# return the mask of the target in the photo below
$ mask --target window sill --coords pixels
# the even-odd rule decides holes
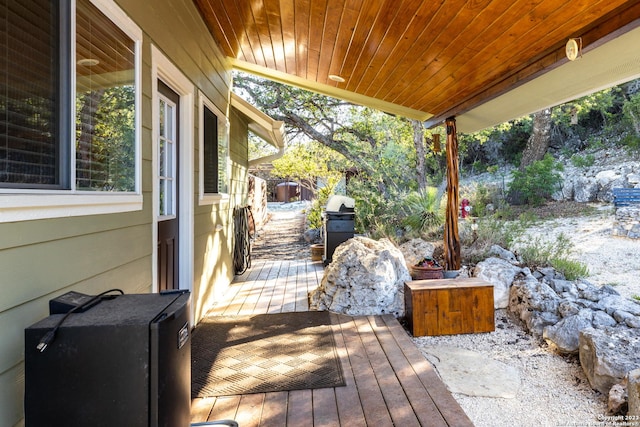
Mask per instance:
[[[68,192],[43,192],[30,194],[20,193],[6,193],[0,194],[0,223],[79,216],[128,212],[142,210],[143,204],[143,196],[139,194],[118,194],[108,193],[104,194],[86,193],[69,194]]]
[[[222,202],[229,201],[230,197],[229,194],[223,193],[212,193],[208,194],[200,195],[199,200],[199,205],[210,205],[219,204]]]

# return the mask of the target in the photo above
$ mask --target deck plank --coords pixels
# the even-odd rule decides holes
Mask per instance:
[[[313,427],[313,417],[312,394],[312,390],[295,390],[289,392],[289,396],[287,410],[287,427]]]
[[[230,396],[226,397],[219,397],[214,400],[212,409],[207,420],[205,421],[210,421],[228,419],[232,420],[235,419],[237,414],[241,396]]]
[[[392,421],[384,400],[382,393],[376,380],[375,376],[359,334],[355,323],[352,319],[351,321],[341,323],[341,329],[347,349],[348,355],[359,396],[366,423],[373,426],[380,425],[392,425]]]
[[[312,390],[313,422],[314,427],[340,427],[340,423],[337,406],[335,390],[334,388],[323,388]]]
[[[240,425],[244,427],[259,427],[260,423],[265,396],[264,392],[259,394],[250,394],[241,396],[236,417],[235,419],[238,423]]]
[[[357,317],[355,321],[366,351],[367,357],[371,364],[388,410],[395,425],[399,426],[414,427],[419,427],[419,423],[400,383],[388,361],[387,357],[374,330],[369,322],[376,320],[366,317]]]
[[[340,322],[350,322],[352,318],[342,315],[332,313],[332,327],[334,333],[338,355],[340,357],[345,383],[345,387],[336,387],[335,392],[338,408],[338,412],[342,425],[347,426],[361,426],[366,425],[363,409],[362,408],[351,365],[348,361],[348,354],[344,338],[341,332]]]
[[[273,392],[265,394],[264,405],[260,422],[260,427],[281,426],[287,426],[287,418],[288,392]]]

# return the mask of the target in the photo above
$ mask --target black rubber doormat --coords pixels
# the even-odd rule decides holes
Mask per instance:
[[[294,312],[248,316],[210,316],[199,323],[192,337],[192,398],[219,396],[344,386],[345,384],[332,330],[329,312]]]

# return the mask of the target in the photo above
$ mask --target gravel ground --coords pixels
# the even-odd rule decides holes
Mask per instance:
[[[525,332],[521,325],[510,317],[505,310],[496,310],[496,329],[493,333],[413,338],[418,347],[438,345],[448,345],[475,351],[520,370],[521,388],[514,399],[479,397],[472,397],[454,392],[454,396],[477,427],[604,426],[624,425],[607,420],[607,397],[591,389],[576,356],[562,356],[553,352],[543,341],[537,341]],[[591,275],[588,279],[597,284],[611,283],[625,296],[640,295],[640,284],[635,280],[640,272],[640,243],[626,239],[615,238],[610,235],[612,212],[605,208],[601,214],[587,217],[554,219],[539,223],[528,230],[534,235],[542,235],[553,238],[561,232],[570,237],[576,248],[575,258],[589,265]],[[309,259],[308,246],[300,236],[304,226],[303,204],[270,204],[271,219],[255,241],[252,257],[271,259]]]

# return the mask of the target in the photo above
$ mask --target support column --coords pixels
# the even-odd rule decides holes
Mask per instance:
[[[455,117],[451,117],[445,120],[447,133],[446,149],[447,171],[447,199],[445,223],[444,234],[444,253],[446,269],[453,270],[458,270],[461,266],[461,256],[458,226],[459,192],[459,170],[458,143]]]

